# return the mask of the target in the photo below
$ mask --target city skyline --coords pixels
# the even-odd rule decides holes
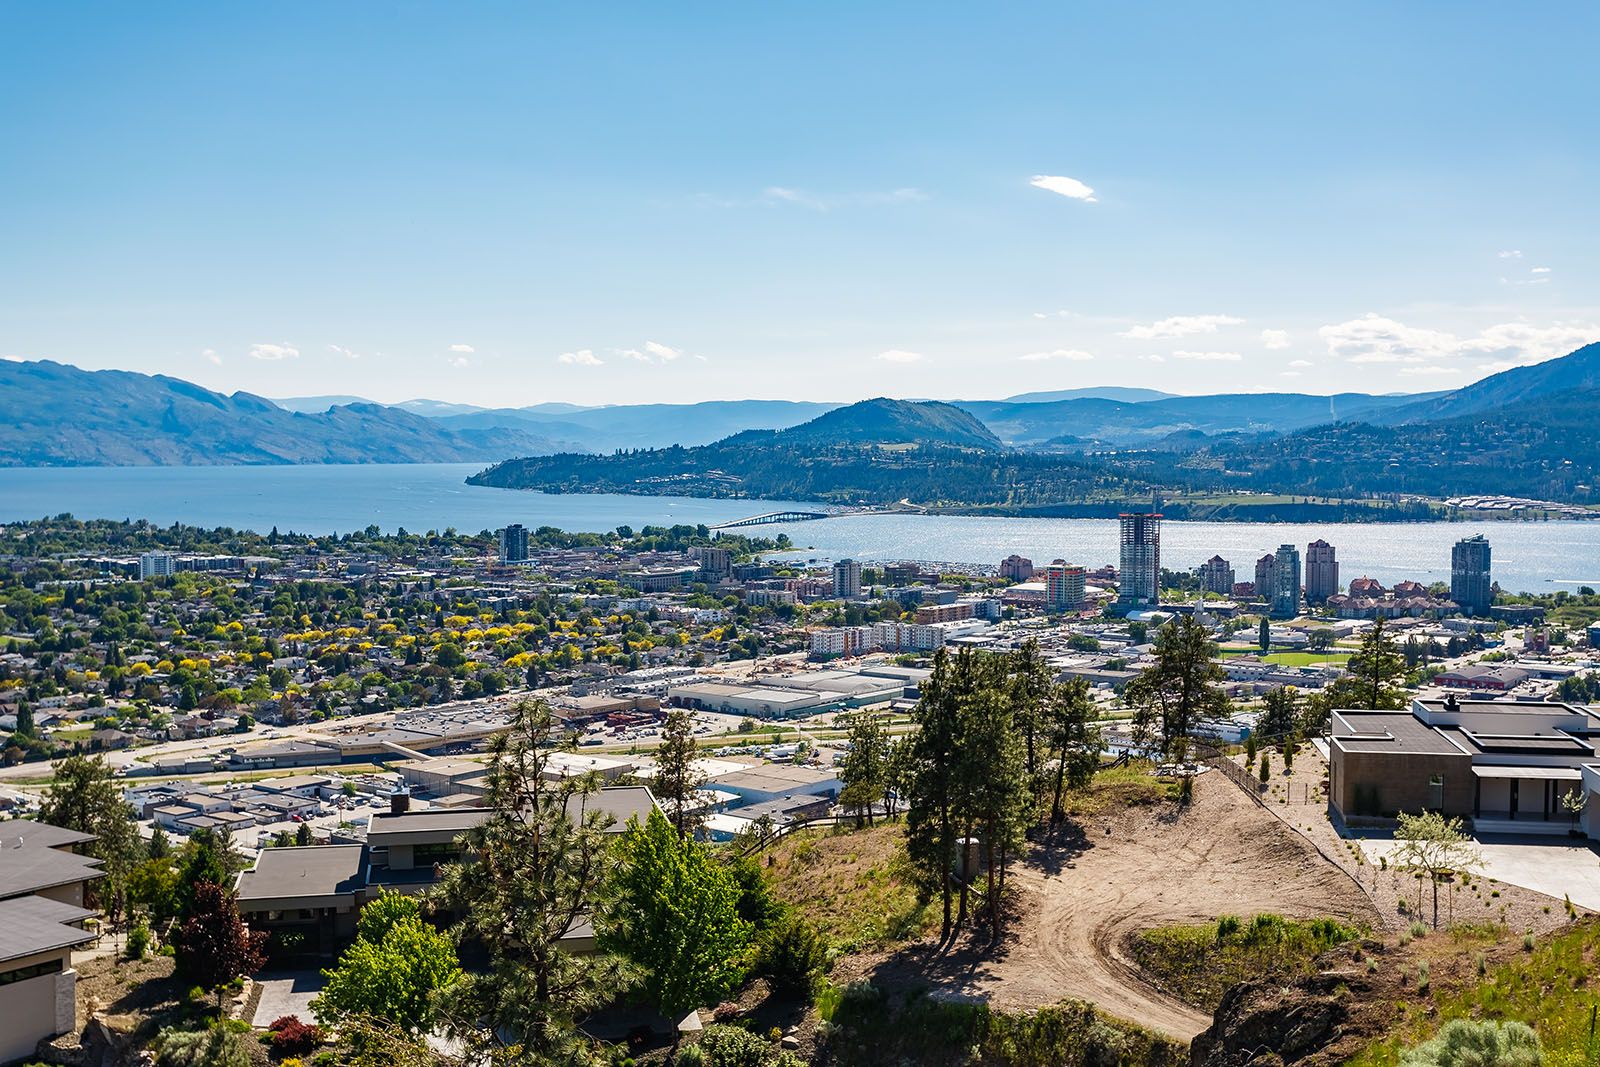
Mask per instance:
[[[0,24],[18,47],[0,73],[11,107],[0,121],[0,192],[13,206],[0,273],[0,357],[159,373],[266,396],[349,394],[389,403],[420,397],[490,406],[774,397],[844,402],[873,395],[982,398],[1077,386],[1142,384],[1177,393],[1418,391],[1459,386],[1503,366],[1554,357],[1600,337],[1596,266],[1583,238],[1600,219],[1588,185],[1600,151],[1587,136],[1585,43],[1600,14],[1571,4],[1505,17],[1484,4],[1437,12],[1360,4],[1331,21],[1309,11],[1267,10],[1249,21],[1164,5],[1141,18],[1028,4],[976,20],[959,10],[891,5],[845,12],[718,8],[607,19],[583,10],[418,5],[378,11],[224,11],[10,8]]]

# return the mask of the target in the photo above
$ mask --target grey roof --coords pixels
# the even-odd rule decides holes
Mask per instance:
[[[1340,733],[1336,727],[1332,740],[1335,745],[1349,752],[1378,753],[1402,753],[1465,756],[1466,752],[1452,742],[1438,729],[1428,725],[1408,712],[1380,712],[1339,710],[1333,713],[1356,733]]]
[[[44,889],[102,877],[99,860],[47,847],[34,847],[10,843],[0,849],[0,899],[31,893]]]
[[[462,808],[452,809],[435,808],[398,813],[379,812],[370,816],[368,826],[368,841],[375,846],[386,844],[402,835],[448,833],[453,837],[479,824],[488,814],[484,808]]]
[[[17,899],[0,901],[0,961],[10,960],[54,949],[86,943],[93,940],[98,935],[68,924],[79,922],[96,914],[91,910],[36,896],[25,896]]]
[[[94,840],[94,835],[80,832],[29,819],[17,819],[0,822],[0,847],[8,847],[20,841],[30,846],[53,848],[82,843]]]
[[[241,904],[296,898],[346,895],[352,898],[364,882],[365,846],[353,844],[271,848],[262,851],[253,869],[242,872],[238,882],[238,898]]]

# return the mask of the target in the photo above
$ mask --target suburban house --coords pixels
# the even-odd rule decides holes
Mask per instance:
[[[243,918],[255,929],[269,931],[273,953],[282,956],[331,955],[354,938],[360,908],[386,890],[416,894],[437,883],[440,866],[461,858],[460,837],[490,814],[486,808],[445,807],[411,811],[408,793],[394,794],[389,812],[370,816],[364,843],[263,849],[254,867],[239,874],[237,885],[238,906]],[[656,803],[648,787],[621,785],[576,798],[586,811],[599,811],[606,819],[609,833],[622,833],[631,818],[645,819]],[[570,947],[578,951],[592,947],[593,935],[586,923],[569,933]]]
[[[1427,810],[1471,818],[1477,832],[1566,833],[1573,826],[1600,837],[1600,752],[1600,715],[1583,706],[1525,701],[1461,700],[1452,695],[1441,699],[1417,699],[1407,711],[1334,711],[1331,722],[1329,784],[1330,805],[1341,817],[1382,816]],[[1585,799],[1577,819],[1562,802],[1569,792]]]
[[[0,823],[0,1065],[34,1059],[39,1042],[73,1030],[76,1024],[76,978],[71,959],[73,949],[95,940],[97,933],[84,927],[98,913],[84,906],[86,883],[103,876],[99,860],[77,854],[73,849],[92,840],[93,836],[21,818]]]

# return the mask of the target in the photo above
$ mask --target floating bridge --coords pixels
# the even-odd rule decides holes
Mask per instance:
[[[714,525],[711,529],[729,529],[764,525],[818,520],[831,517],[831,513],[803,511],[783,511],[762,514]]]

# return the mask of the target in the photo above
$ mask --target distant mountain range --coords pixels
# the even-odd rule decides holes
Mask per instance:
[[[824,498],[872,502],[907,499],[1026,510],[1074,499],[1172,490],[1240,490],[1345,497],[1384,494],[1504,493],[1578,502],[1595,500],[1600,468],[1592,426],[1600,414],[1600,343],[1558,359],[1505,371],[1455,391],[1407,395],[1268,393],[1184,397],[1153,390],[1111,387],[1029,392],[998,401],[916,402],[881,398],[856,404],[755,400],[589,407],[562,403],[495,409],[423,399],[388,406],[338,394],[271,401],[246,393],[223,395],[174,378],[115,371],[89,372],[52,362],[0,362],[0,465],[149,465],[469,461],[495,464],[479,481],[556,489]]]
[[[1091,397],[1035,402],[912,402],[876,399],[831,411],[801,425],[778,431],[746,431],[709,445],[632,451],[624,454],[532,456],[500,463],[471,479],[477,484],[561,492],[620,492],[829,500],[855,504],[911,503],[1032,513],[1065,503],[1126,501],[1168,491],[1257,493],[1357,499],[1384,495],[1510,494],[1577,503],[1600,501],[1600,436],[1592,428],[1600,409],[1600,343],[1547,363],[1510,370],[1458,391],[1417,396],[1258,394],[1166,398],[1135,403]],[[1098,450],[1091,435],[1146,438],[1145,448]]]
[[[458,429],[398,409],[363,403],[334,406],[316,414],[288,411],[261,397],[241,392],[226,396],[178,379],[117,371],[90,372],[57,363],[0,361],[0,466],[288,464],[485,461],[511,454],[558,450],[564,443],[536,432],[508,428]]]

